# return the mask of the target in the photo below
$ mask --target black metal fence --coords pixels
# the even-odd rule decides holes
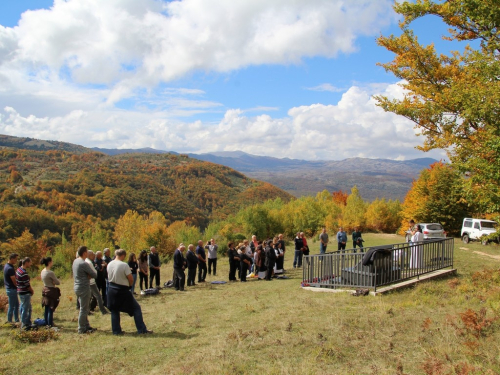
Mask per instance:
[[[399,282],[435,271],[453,266],[454,241],[453,237],[444,239],[428,240],[416,243],[403,243],[359,249],[353,249],[322,254],[303,256],[303,279],[302,286],[329,288],[373,288]]]

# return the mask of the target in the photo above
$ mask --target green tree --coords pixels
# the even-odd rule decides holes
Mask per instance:
[[[136,211],[128,210],[125,214],[119,218],[115,227],[114,238],[118,243],[120,247],[130,252],[135,252],[136,254],[141,250],[147,246],[141,234],[144,230],[145,222],[144,218]]]
[[[442,224],[446,230],[452,233],[457,234],[460,229],[464,217],[469,216],[470,212],[467,202],[463,198],[463,178],[452,166],[438,162],[421,172],[418,179],[413,182],[412,187],[405,198],[403,205],[401,230],[406,229],[409,220],[413,219],[417,222],[437,222]]]
[[[397,55],[393,61],[382,65],[387,71],[404,80],[401,86],[406,90],[403,99],[391,99],[382,95],[375,98],[384,110],[404,116],[414,122],[425,139],[420,149],[426,151],[437,148],[446,149],[452,162],[460,172],[470,175],[466,182],[466,192],[484,211],[497,212],[500,208],[500,61],[500,16],[498,0],[461,0],[445,1],[418,0],[410,2],[397,3],[394,8],[404,18],[400,24],[402,35],[396,36],[380,37],[377,43]],[[437,53],[433,45],[422,46],[409,26],[414,20],[427,15],[437,16],[450,27],[450,34],[444,38],[451,41],[480,41],[472,47],[468,45],[462,52],[454,51],[446,55]]]
[[[365,220],[366,204],[363,200],[358,189],[355,185],[351,190],[351,194],[347,198],[346,206],[343,208],[343,212],[341,224],[343,225],[345,230],[352,231],[356,226],[362,230],[365,226]]]

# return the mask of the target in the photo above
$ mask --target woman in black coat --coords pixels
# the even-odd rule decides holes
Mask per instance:
[[[236,281],[236,270],[239,268],[240,264],[240,259],[236,250],[233,242],[229,242],[228,245],[228,253],[229,267],[229,281]]]

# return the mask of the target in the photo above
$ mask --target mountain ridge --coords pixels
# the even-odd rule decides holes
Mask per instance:
[[[211,153],[179,153],[172,151],[159,150],[149,147],[138,149],[125,149],[89,148],[64,142],[52,141],[44,141],[28,138],[0,135],[0,147],[22,147],[33,150],[61,149],[79,154],[91,152],[98,152],[108,155],[137,154],[135,153],[185,155],[191,158],[221,165],[234,169],[252,178],[270,183],[297,197],[304,195],[313,195],[322,190],[336,191],[340,190],[348,191],[356,184],[364,199],[371,200],[378,198],[397,199],[402,200],[421,171],[421,170],[438,161],[431,158],[419,158],[406,160],[376,159],[356,157],[339,160],[306,160],[254,155],[239,151],[219,151]]]

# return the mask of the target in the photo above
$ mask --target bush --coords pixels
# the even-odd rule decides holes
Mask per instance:
[[[21,330],[17,330],[12,333],[12,339],[24,343],[40,343],[58,339],[59,335],[53,330],[48,328],[42,328],[44,329],[27,331]]]
[[[8,297],[6,295],[2,294],[0,296],[0,311],[1,311],[5,312],[7,308],[8,304]]]

